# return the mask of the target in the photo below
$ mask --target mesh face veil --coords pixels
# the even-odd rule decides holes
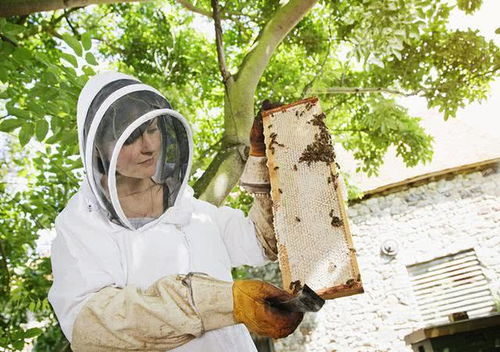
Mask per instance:
[[[130,229],[136,229],[148,222],[160,217],[166,210],[174,205],[178,196],[184,190],[189,172],[192,147],[191,133],[184,117],[172,109],[167,100],[156,90],[130,77],[120,74],[116,77],[108,73],[96,76],[90,80],[82,91],[79,101],[79,127],[84,130],[80,133],[82,153],[89,183],[100,204],[107,209],[111,220]],[[91,92],[86,87],[95,85],[98,79],[104,80],[97,89]],[[87,100],[88,109],[81,108],[80,99]],[[93,94],[93,98],[89,99],[88,94]]]

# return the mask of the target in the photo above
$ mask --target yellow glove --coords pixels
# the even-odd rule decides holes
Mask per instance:
[[[294,297],[287,292],[275,286],[259,280],[236,280],[233,285],[233,313],[235,321],[245,324],[250,331],[260,335],[275,338],[281,338],[290,335],[297,327],[303,318],[303,313],[299,312],[290,312],[271,307],[267,300],[272,298],[276,300],[286,300]]]

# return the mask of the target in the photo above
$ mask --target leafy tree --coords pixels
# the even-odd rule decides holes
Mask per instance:
[[[500,71],[500,50],[474,31],[450,31],[445,27],[452,7],[447,1],[417,0],[368,0],[340,1],[291,0],[283,4],[276,0],[247,2],[200,0],[194,3],[185,0],[138,3],[118,2],[108,5],[80,8],[84,3],[77,0],[61,2],[41,0],[28,2],[9,0],[0,5],[0,26],[0,130],[8,141],[8,154],[1,157],[0,217],[0,348],[19,351],[28,339],[37,336],[36,351],[65,350],[67,346],[45,297],[50,284],[50,262],[44,255],[36,252],[36,241],[41,231],[48,231],[83,177],[78,152],[75,117],[78,93],[89,77],[107,65],[136,76],[161,90],[174,106],[189,119],[195,134],[196,153],[191,183],[200,198],[219,204],[223,202],[248,209],[251,198],[235,186],[247,157],[249,130],[256,110],[265,98],[287,103],[311,95],[318,95],[333,137],[359,159],[361,172],[375,175],[389,147],[393,146],[409,167],[431,159],[433,142],[420,126],[418,117],[411,116],[397,101],[397,96],[418,95],[427,99],[429,106],[441,109],[445,118],[454,117],[459,107],[485,98],[491,82]],[[458,0],[456,6],[470,14],[482,4],[479,0]],[[23,324],[31,318],[47,322],[40,328],[27,329]],[[196,29],[204,24],[216,29],[214,38]],[[13,174],[25,177],[24,188],[11,184]],[[247,271],[235,270],[235,276],[247,275]]]

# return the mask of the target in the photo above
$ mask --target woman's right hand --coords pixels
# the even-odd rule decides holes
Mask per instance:
[[[275,338],[281,338],[290,335],[297,327],[303,319],[303,313],[299,312],[289,312],[272,307],[267,300],[286,300],[294,297],[287,292],[275,286],[259,280],[236,280],[233,285],[233,309],[234,319],[238,322],[245,324],[250,331],[259,335]]]

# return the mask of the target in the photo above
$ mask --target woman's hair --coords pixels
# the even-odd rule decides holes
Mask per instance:
[[[163,138],[167,138],[167,135],[164,118],[163,120],[164,115],[157,117],[147,121],[142,124],[131,133],[129,137],[125,140],[124,145],[130,145],[134,143],[141,136],[142,136],[151,125],[156,122]],[[104,174],[106,173],[106,169],[103,162],[102,158],[99,156],[97,156],[97,169],[99,173]],[[112,126],[103,126],[103,128],[109,128]]]
[[[142,124],[131,133],[129,137],[125,140],[124,145],[129,145],[134,143],[148,128],[150,126],[156,121],[159,119],[155,118],[145,122]]]

